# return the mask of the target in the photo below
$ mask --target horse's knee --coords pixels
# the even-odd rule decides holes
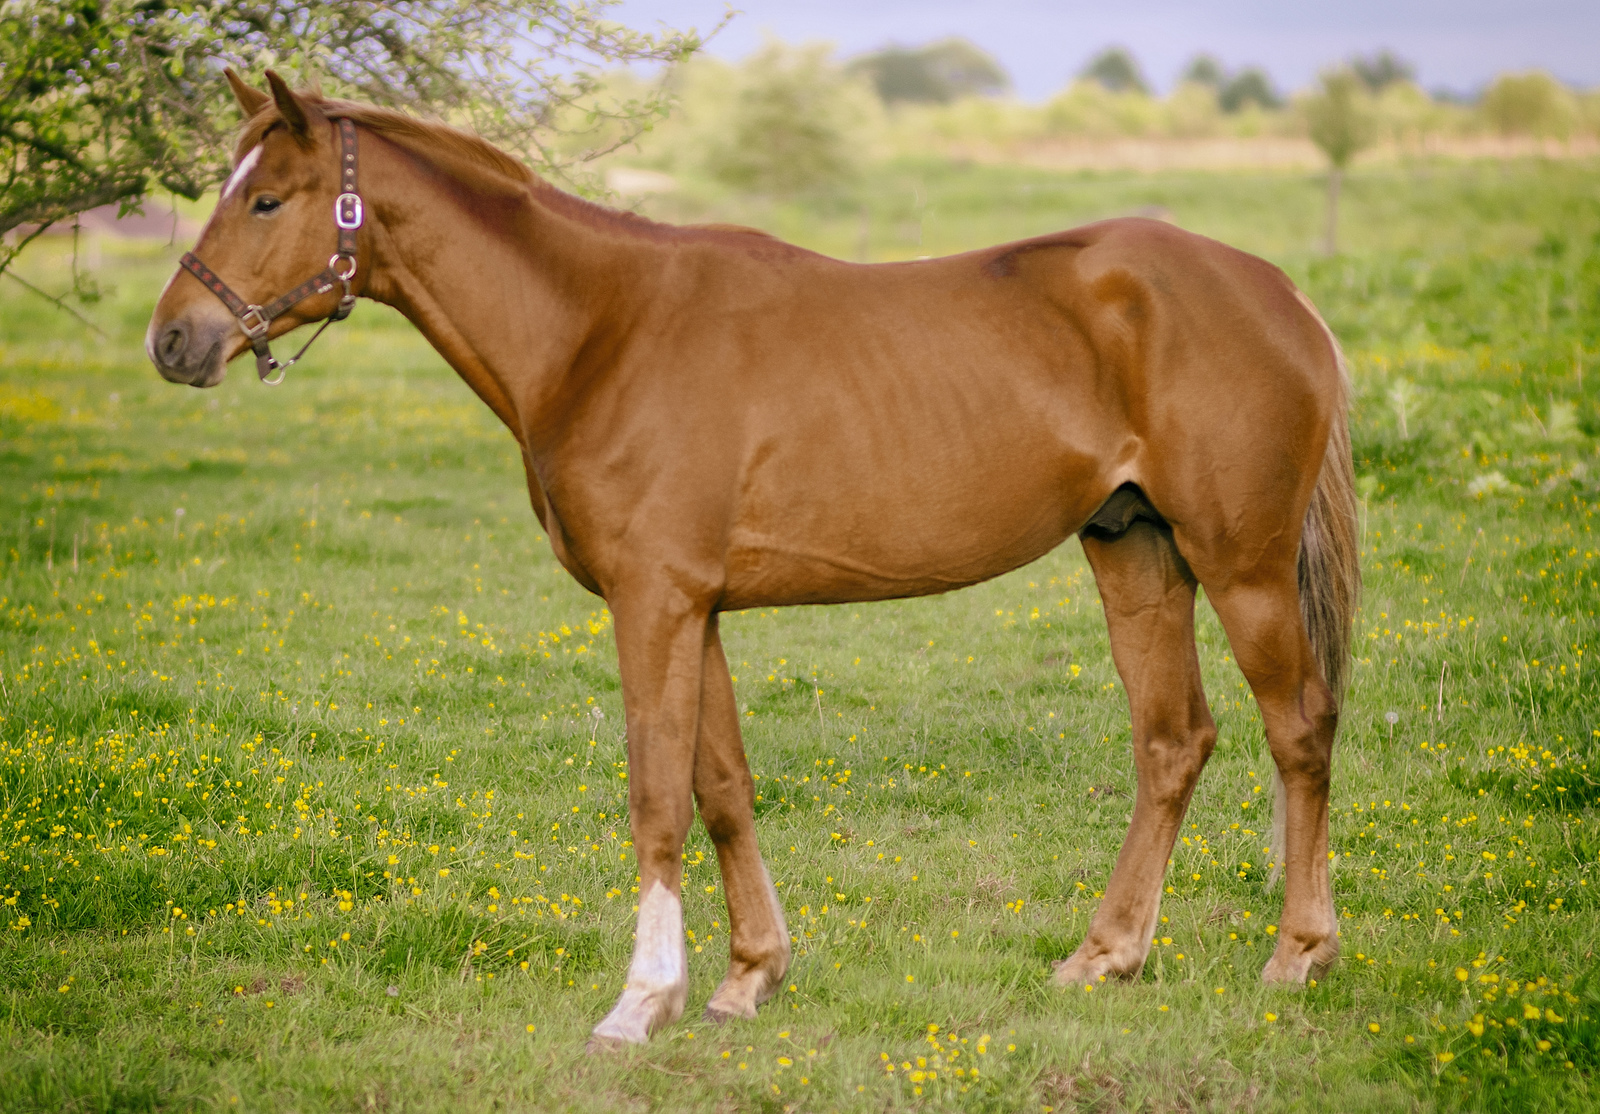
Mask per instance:
[[[701,800],[700,815],[707,832],[714,844],[722,844],[733,840],[753,824],[753,806],[747,802],[733,804],[723,801],[712,803]]]
[[[746,776],[729,775],[707,782],[697,779],[696,798],[702,822],[714,843],[723,843],[736,837],[753,824],[753,782]]]
[[[641,794],[630,793],[630,826],[636,857],[642,870],[658,870],[668,873],[674,873],[681,864],[681,855],[692,815],[692,809],[681,808],[672,803],[658,801]]]

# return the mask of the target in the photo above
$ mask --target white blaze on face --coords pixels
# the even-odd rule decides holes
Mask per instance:
[[[636,928],[636,940],[626,988],[611,1012],[592,1030],[597,1039],[644,1044],[654,1030],[677,1019],[683,1011],[687,989],[687,960],[680,897],[657,881],[641,899]]]
[[[262,148],[259,144],[247,153],[234,170],[225,184],[221,193],[221,200],[226,201],[230,197],[259,162]]]

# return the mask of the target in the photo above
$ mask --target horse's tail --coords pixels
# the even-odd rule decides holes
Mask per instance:
[[[1298,586],[1304,626],[1336,708],[1341,707],[1349,680],[1353,623],[1360,595],[1358,517],[1348,416],[1351,377],[1339,343],[1303,294],[1300,298],[1326,331],[1338,368],[1338,396],[1317,484],[1303,524],[1298,561]],[[1275,881],[1281,872],[1285,851],[1286,793],[1281,777],[1274,771],[1275,803],[1271,841],[1275,862],[1270,881]]]

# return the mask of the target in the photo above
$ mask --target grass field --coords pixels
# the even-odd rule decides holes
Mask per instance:
[[[725,964],[726,918],[709,841],[695,829],[684,863],[692,988],[688,1015],[643,1050],[589,1059],[583,1038],[619,992],[631,944],[633,890],[619,691],[607,611],[559,570],[529,511],[512,439],[401,320],[366,304],[275,392],[258,386],[244,363],[209,393],[163,384],[142,357],[139,337],[176,250],[108,244],[99,275],[104,342],[9,282],[0,291],[0,1110],[803,1110],[1576,1109],[1600,1107],[1600,813],[1600,700],[1593,680],[1600,470],[1600,364],[1600,165],[1533,163],[1408,165],[1355,174],[1346,191],[1346,256],[1316,260],[1319,184],[1295,175],[1065,175],[931,164],[890,166],[863,189],[872,255],[940,253],[1148,206],[1282,263],[1322,306],[1352,354],[1366,586],[1355,676],[1336,756],[1332,845],[1344,958],[1324,981],[1301,991],[1261,986],[1280,901],[1262,870],[1271,767],[1253,705],[1213,616],[1201,606],[1200,653],[1221,738],[1173,856],[1160,933],[1140,981],[1066,993],[1048,983],[1049,966],[1081,939],[1120,844],[1133,798],[1127,717],[1089,571],[1075,542],[1013,575],[947,597],[864,606],[739,613],[723,624],[759,791],[758,830],[797,945],[787,988],[753,1021],[714,1027],[697,1019]],[[861,216],[857,204],[734,211],[827,251],[855,255]],[[31,248],[20,273],[55,290],[71,284],[64,254]]]

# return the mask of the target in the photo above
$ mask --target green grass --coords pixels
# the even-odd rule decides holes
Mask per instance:
[[[1366,584],[1355,679],[1336,757],[1332,840],[1344,959],[1325,981],[1302,991],[1260,986],[1280,899],[1262,871],[1270,764],[1256,714],[1213,616],[1201,606],[1200,653],[1221,738],[1174,853],[1159,943],[1138,983],[1067,993],[1048,984],[1049,964],[1078,943],[1104,887],[1132,804],[1127,715],[1087,567],[1075,542],[1020,572],[946,598],[730,615],[724,629],[758,786],[758,832],[798,943],[787,989],[752,1022],[715,1027],[696,1020],[724,965],[727,926],[710,842],[697,827],[685,852],[691,1012],[642,1051],[587,1059],[583,1038],[621,989],[633,929],[620,698],[607,612],[560,571],[529,512],[512,440],[398,317],[365,304],[274,392],[258,387],[244,364],[210,393],[164,385],[142,359],[138,340],[173,251],[106,247],[101,342],[14,285],[0,286],[0,1070],[2,1110],[973,1109],[1571,1109],[1599,1106],[1600,984],[1596,979],[1600,706],[1589,672],[1597,601],[1598,368],[1580,383],[1575,368],[1600,350],[1600,217],[1591,164],[1424,165],[1355,176],[1347,192],[1348,257],[1314,260],[1318,183],[1298,176],[1071,176],[934,165],[886,170],[868,192],[886,204],[913,172],[932,212],[923,249],[952,250],[1147,205],[1283,263],[1321,304],[1352,352]],[[850,255],[853,212],[819,206],[765,212],[774,227]],[[64,257],[36,246],[23,273],[55,290],[69,284]]]

